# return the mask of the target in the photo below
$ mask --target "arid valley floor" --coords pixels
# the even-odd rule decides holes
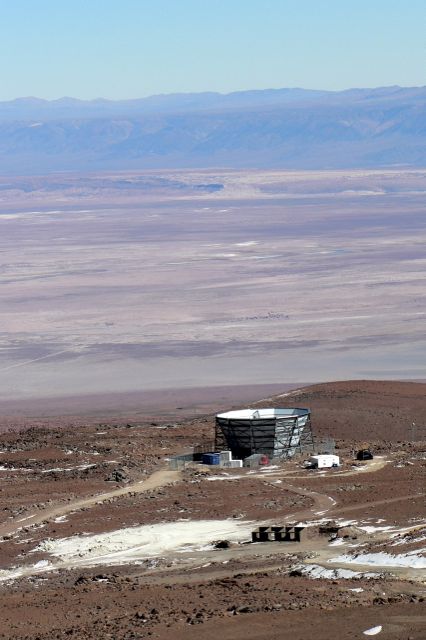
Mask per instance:
[[[253,397],[250,406],[310,406],[315,435],[333,437],[343,466],[329,471],[308,471],[301,468],[302,457],[261,469],[220,470],[194,464],[180,472],[169,469],[169,457],[213,438],[214,415],[147,417],[130,415],[126,418],[4,418],[0,440],[0,638],[52,640],[56,638],[115,639],[157,638],[161,640],[207,638],[267,640],[315,638],[337,640],[364,638],[370,628],[383,640],[423,640],[426,627],[426,527],[425,514],[426,426],[425,383],[349,381],[304,387],[259,400]],[[250,533],[258,524],[306,522],[308,535],[299,543],[250,543]],[[355,462],[353,452],[368,442],[376,456],[369,462]],[[340,527],[337,539],[319,533],[319,526],[331,521]],[[125,470],[126,482],[116,480],[114,470]]]
[[[100,395],[114,408],[110,395],[164,389],[257,384],[315,382],[347,378],[424,379],[425,333],[425,299],[424,280],[426,236],[424,202],[426,170],[391,170],[367,171],[180,171],[81,175],[59,174],[46,177],[1,178],[0,183],[0,281],[2,294],[0,312],[0,411],[4,414],[22,411],[22,403],[48,397]],[[102,400],[95,403],[97,410],[105,410]]]

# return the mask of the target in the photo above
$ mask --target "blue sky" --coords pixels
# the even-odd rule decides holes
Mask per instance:
[[[229,92],[237,90],[288,87],[321,88],[335,90],[358,86],[367,87],[397,84],[409,86],[426,84],[426,0],[83,0],[0,0],[0,101],[31,95],[51,99],[67,95],[85,99],[103,97],[115,99],[139,97],[160,93],[207,91]]]

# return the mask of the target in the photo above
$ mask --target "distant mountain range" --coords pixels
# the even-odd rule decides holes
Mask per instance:
[[[86,101],[67,98],[51,101],[34,98],[22,98],[0,104],[0,171],[7,174],[36,174],[61,171],[88,171],[129,169],[214,167],[315,169],[365,167],[426,166],[426,87],[403,88],[395,86],[372,89],[353,89],[337,92],[297,89],[246,91],[227,94],[207,93],[161,95],[142,99],[115,101],[101,99]]]

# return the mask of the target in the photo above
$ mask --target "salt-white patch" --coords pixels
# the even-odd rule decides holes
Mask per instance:
[[[373,627],[364,631],[363,634],[366,635],[371,636],[376,635],[382,631],[382,625],[378,625],[378,626]]]
[[[219,253],[217,254],[213,254],[212,258],[213,257],[218,258],[230,258],[235,257],[239,254],[233,253]]]
[[[218,539],[225,539],[236,542],[248,539],[252,529],[253,523],[248,521],[239,521],[235,519],[224,520],[182,521],[126,528],[103,534],[73,537],[53,540],[49,539],[41,543],[34,551],[42,551],[62,560],[68,566],[94,566],[102,564],[110,565],[128,563],[173,552],[183,552],[202,548]]]
[[[343,555],[328,561],[331,562],[337,562],[345,564],[356,564],[377,566],[390,567],[425,568],[426,568],[426,557],[419,554],[426,552],[426,548],[403,554],[394,555],[384,552],[360,554],[354,556],[348,555]]]
[[[348,590],[356,593],[360,593],[364,591],[364,589],[360,587],[356,588],[349,588]]]

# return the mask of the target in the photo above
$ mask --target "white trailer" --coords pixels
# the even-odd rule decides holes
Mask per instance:
[[[322,454],[318,455],[314,455],[310,457],[309,461],[309,465],[311,468],[326,469],[326,468],[339,467],[340,465],[340,461],[339,456],[335,455],[327,454]]]

